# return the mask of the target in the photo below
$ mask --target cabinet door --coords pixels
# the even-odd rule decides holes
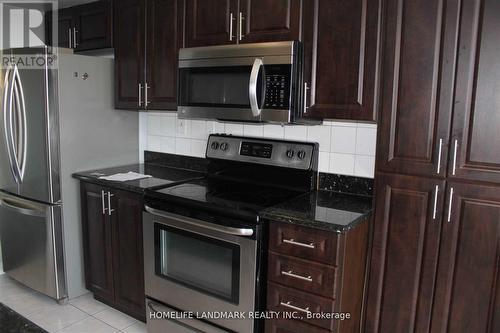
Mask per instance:
[[[112,248],[112,240],[111,225],[106,212],[104,211],[105,205],[103,198],[103,194],[104,188],[91,184],[82,183],[81,187],[82,209],[82,220],[83,240],[86,288],[93,292],[96,298],[112,302],[114,298]]]
[[[182,0],[149,0],[147,8],[147,31],[146,82],[148,85],[147,104],[147,108],[158,110],[162,109],[173,110],[177,110],[177,80],[178,58],[178,51],[182,43]]]
[[[462,2],[463,9],[461,13],[456,88],[452,142],[452,151],[448,174],[453,177],[500,183],[500,64],[499,60],[500,48],[500,2],[493,0],[467,0]]]
[[[378,174],[376,200],[370,281],[368,291],[366,326],[365,333],[403,332],[428,332],[429,328],[437,264],[445,181],[409,176]]]
[[[110,0],[102,0],[97,2],[75,7],[75,27],[76,31],[74,36],[77,44],[76,51],[79,51],[95,49],[110,48],[112,47],[112,9]]]
[[[241,17],[238,15],[238,23],[241,34],[239,37],[241,43],[270,42],[275,41],[298,40],[300,37],[301,11],[301,0],[240,0],[240,7]]]
[[[58,14],[58,31],[57,29],[58,35],[57,46],[65,48],[73,48],[73,35],[74,19],[73,12],[72,8],[65,8],[67,9],[62,9],[58,11],[57,16]],[[51,39],[50,45],[54,46]]]
[[[185,0],[185,41],[186,47],[205,46],[213,45],[232,44],[237,43],[237,34],[238,0]]]
[[[314,118],[348,119],[372,121],[376,119],[376,97],[378,70],[378,53],[381,1],[355,0],[350,1],[334,0],[329,1],[316,0],[304,2],[304,76],[309,88],[306,92],[306,102],[308,107],[305,111],[306,116]]]
[[[135,110],[143,108],[144,92],[140,85],[143,85],[145,68],[145,26],[145,0],[123,0],[114,2],[114,37],[115,59],[115,108],[122,109],[130,109]]]
[[[451,116],[456,47],[457,1],[453,0],[388,0],[386,4],[383,53],[380,120],[377,161],[378,169],[382,171],[431,176],[445,177]]]
[[[144,320],[145,316],[144,268],[143,263],[142,215],[142,196],[134,193],[123,191],[111,190],[111,222],[113,230],[113,262],[115,301],[116,305],[128,313]]]
[[[449,222],[443,222],[442,243],[440,253],[435,305],[433,315],[432,332],[477,333],[500,332],[500,188],[450,182],[448,186],[447,210],[451,199],[451,210],[444,215]]]

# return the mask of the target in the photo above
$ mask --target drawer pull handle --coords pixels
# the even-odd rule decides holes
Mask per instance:
[[[286,276],[302,280],[310,282],[314,281],[310,275],[306,277],[307,276],[303,276],[296,274],[294,274],[293,271],[289,270],[290,271],[281,271],[281,274]]]
[[[311,312],[308,307],[304,309],[305,308],[301,308],[293,305],[292,306],[290,301],[286,302],[280,302],[280,305],[287,308],[297,311],[305,313],[310,314]]]
[[[283,239],[283,243],[285,243],[297,246],[313,249],[315,249],[315,247],[314,243],[309,243],[309,244],[298,242],[297,242],[293,239]]]

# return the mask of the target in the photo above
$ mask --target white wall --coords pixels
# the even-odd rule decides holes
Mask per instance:
[[[322,125],[313,126],[293,125],[279,126],[281,125],[236,123],[196,120],[184,120],[178,119],[176,113],[149,112],[140,114],[140,153],[142,158],[144,150],[178,154],[191,156],[204,157],[207,138],[210,133],[222,133],[258,137],[264,137],[318,142],[320,146],[319,169],[323,172],[373,178],[374,174],[376,135],[376,125],[358,122],[325,121]]]

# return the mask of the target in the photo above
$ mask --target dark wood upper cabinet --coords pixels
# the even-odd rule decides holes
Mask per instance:
[[[300,36],[301,18],[301,0],[240,0],[240,14],[238,13],[239,24],[241,24],[241,36],[239,36],[240,43],[270,42],[276,41],[299,40]]]
[[[112,302],[114,298],[114,291],[112,257],[112,235],[111,226],[103,212],[102,199],[102,187],[91,184],[82,184],[81,188],[82,206],[82,221],[84,252],[86,288],[92,291],[96,297],[108,302]]]
[[[445,215],[447,220],[443,225],[436,294],[431,333],[446,332],[462,333],[475,332],[479,333],[500,332],[500,188],[450,182],[448,186],[448,203],[453,188],[452,203],[448,221],[448,211]]]
[[[143,317],[145,313],[144,272],[143,259],[142,224],[142,216],[143,202],[142,195],[124,191],[120,191],[112,189],[110,192],[113,196],[111,202],[111,206],[114,210],[110,218],[113,231],[113,265],[114,281],[115,303],[124,308],[136,313],[136,317]]]
[[[75,30],[73,38],[76,38],[76,51],[80,51],[98,49],[109,48],[113,47],[112,17],[112,5],[111,0],[102,0],[76,7],[75,8]]]
[[[143,83],[145,68],[145,38],[144,34],[145,16],[145,0],[123,0],[119,1],[115,1],[114,10],[115,14],[114,25],[115,70],[115,108],[137,110],[143,107],[144,88]]]
[[[453,87],[456,47],[457,5],[455,0],[425,0],[416,2],[407,0],[388,0],[386,4],[383,53],[383,78],[381,88],[381,105],[377,161],[378,169],[382,171],[409,174],[444,177],[446,173],[450,122],[453,103]]]
[[[77,52],[97,49],[112,48],[113,44],[112,21],[113,21],[112,8],[112,0],[101,0],[85,4],[61,9],[57,11],[58,27],[58,38],[56,46],[73,49]],[[53,45],[52,31],[53,12],[46,13],[47,28],[46,33],[47,45]]]
[[[236,43],[237,37],[238,0],[185,0],[185,41],[186,47],[204,46],[230,44]]]
[[[429,332],[435,284],[437,266],[443,202],[444,202],[444,180],[423,178],[409,176],[378,174],[374,226],[371,266],[365,333],[404,332]]]
[[[178,51],[182,44],[182,19],[183,5],[181,0],[154,0],[147,2],[147,41],[146,64],[146,82],[148,85],[148,103],[147,108],[152,109],[158,109],[177,110],[177,82],[178,60]]]
[[[500,63],[499,59],[500,49],[500,2],[493,0],[474,1],[467,0],[462,2],[461,21],[459,40],[459,48],[457,64],[456,90],[454,112],[449,171],[449,176],[455,178],[462,178],[487,182],[500,183]]]
[[[347,119],[373,121],[376,119],[377,107],[378,70],[379,30],[381,11],[381,1],[355,0],[350,1],[336,0],[326,1],[318,0],[304,1],[303,20],[304,32],[303,36],[305,60],[304,78],[307,85],[306,94],[307,111],[306,116],[316,118]]]

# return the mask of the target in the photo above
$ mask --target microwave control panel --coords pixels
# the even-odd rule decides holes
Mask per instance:
[[[279,65],[272,65],[270,66],[265,66],[265,97],[264,108],[269,109],[289,109],[290,105],[290,66],[288,65],[283,66]]]

